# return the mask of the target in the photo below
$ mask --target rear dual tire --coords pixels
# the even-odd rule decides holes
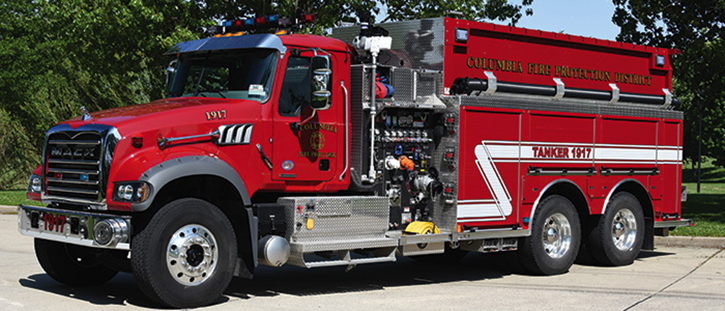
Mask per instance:
[[[577,256],[581,239],[581,227],[579,217],[575,207],[571,201],[561,195],[551,195],[542,200],[535,213],[531,227],[531,236],[521,239],[520,257],[522,265],[528,273],[539,275],[553,275],[567,272],[572,265]]]
[[[628,192],[620,192],[615,194],[611,197],[604,214],[600,218],[597,224],[588,237],[588,246],[591,256],[598,264],[610,266],[630,265],[637,257],[640,251],[644,238],[644,217],[641,205],[634,195]]]

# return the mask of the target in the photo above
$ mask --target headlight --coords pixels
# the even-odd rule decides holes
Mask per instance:
[[[40,176],[36,175],[31,175],[30,179],[29,177],[28,187],[27,191],[30,192],[36,193],[40,193],[41,192],[42,180]]]
[[[120,186],[119,189],[119,197],[120,197],[125,200],[131,200],[134,192],[133,186],[129,185],[128,185],[121,187],[123,188],[122,190]]]
[[[123,202],[144,202],[148,197],[150,192],[150,188],[148,184],[144,182],[121,182],[115,184],[116,191],[114,197],[114,201]]]

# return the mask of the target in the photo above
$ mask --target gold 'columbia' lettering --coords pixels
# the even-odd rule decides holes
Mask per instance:
[[[523,73],[523,67],[521,61],[516,61],[500,59],[493,59],[482,57],[471,57],[466,58],[466,64],[468,68],[472,68],[485,70],[500,71],[508,72]]]
[[[312,123],[308,123],[303,125],[300,128],[301,131],[313,131],[322,130],[337,133],[337,126],[330,124]]]

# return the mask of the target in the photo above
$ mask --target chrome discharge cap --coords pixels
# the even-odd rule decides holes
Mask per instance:
[[[122,242],[126,242],[128,239],[128,225],[126,221],[122,219],[106,219],[96,223],[93,229],[93,240],[99,245],[107,247],[113,247]]]

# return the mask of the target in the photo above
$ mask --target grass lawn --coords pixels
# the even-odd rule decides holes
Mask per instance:
[[[26,197],[26,190],[6,190],[4,191],[0,191],[0,205],[12,206],[16,206],[20,204],[34,205],[38,206],[42,206],[42,203],[34,201],[28,200]]]
[[[672,235],[691,236],[700,236],[725,237],[725,169],[713,166],[710,161],[705,161],[702,166],[701,192],[697,194],[697,184],[690,164],[683,171],[683,184],[687,186],[687,201],[683,202],[682,213],[684,218],[693,219],[695,223],[695,227],[681,227],[671,232]]]

